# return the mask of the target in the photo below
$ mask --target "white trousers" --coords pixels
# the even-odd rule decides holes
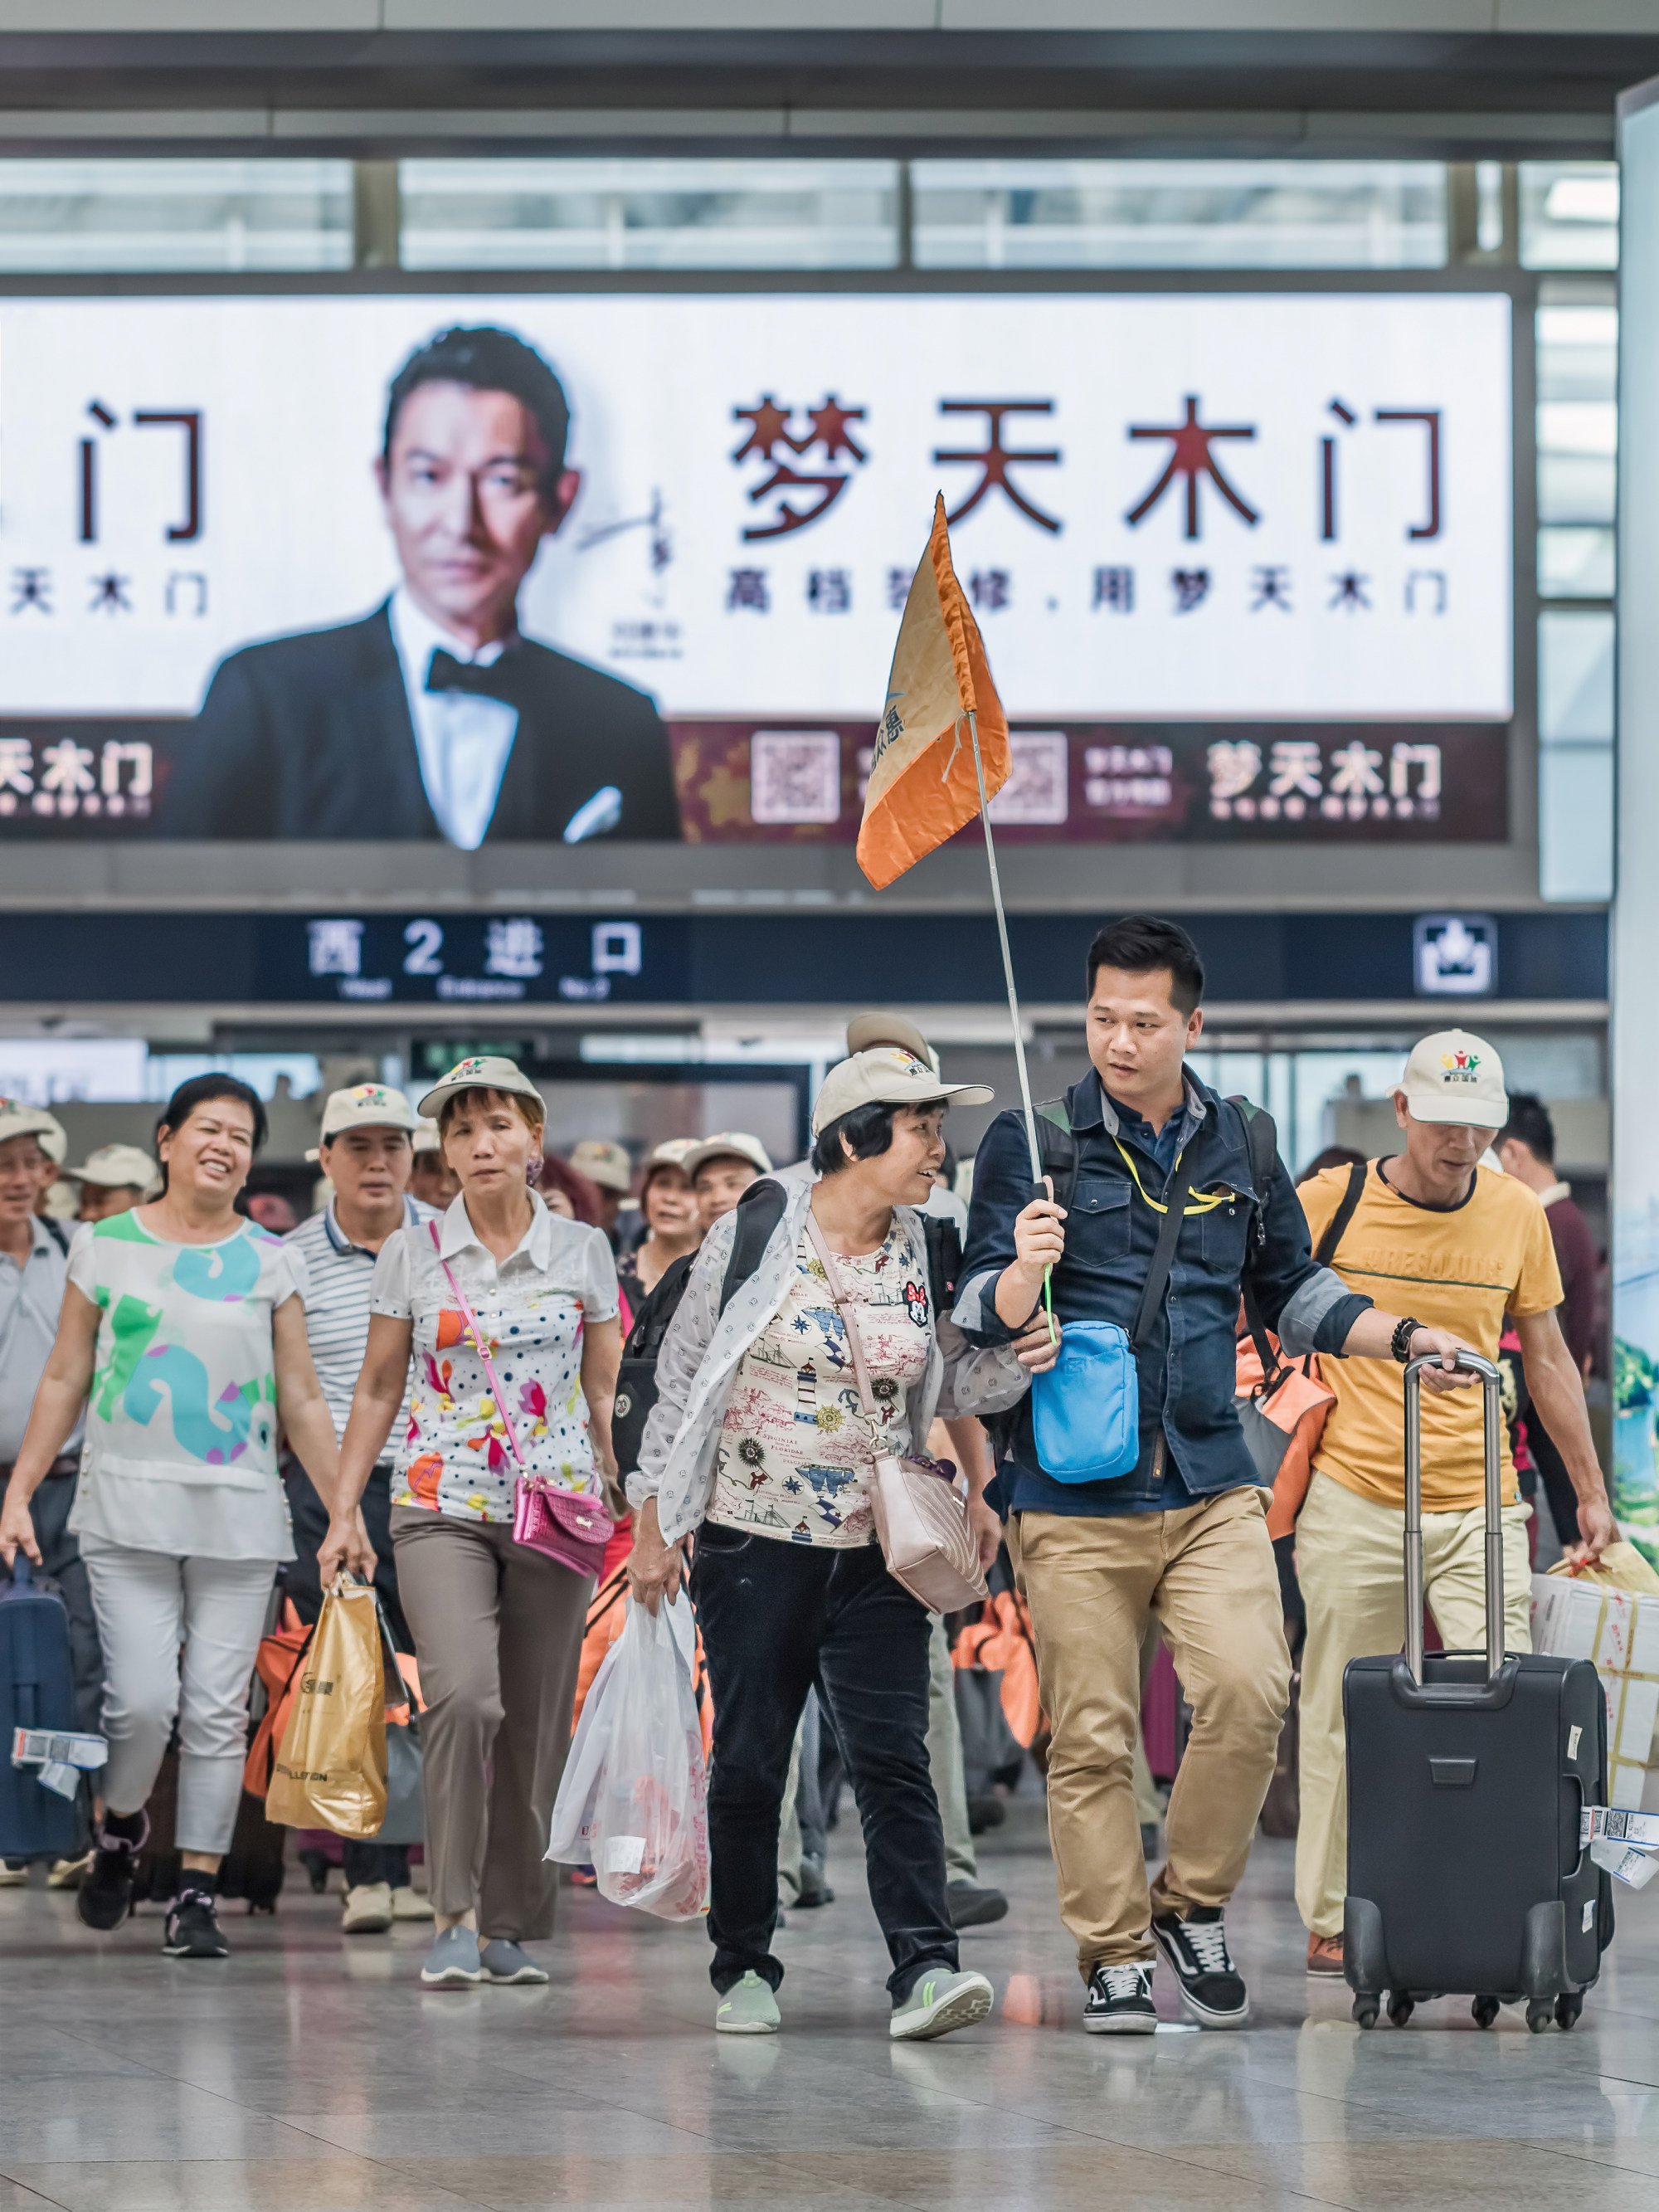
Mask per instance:
[[[230,1844],[240,1803],[246,1747],[248,1696],[255,1655],[263,1633],[277,1563],[182,1557],[118,1546],[89,1534],[81,1540],[106,1666],[103,1720],[109,1754],[100,1785],[109,1811],[124,1816],[141,1810],[149,1798],[176,1720],[179,1750],[175,1844],[179,1850],[223,1855]]]

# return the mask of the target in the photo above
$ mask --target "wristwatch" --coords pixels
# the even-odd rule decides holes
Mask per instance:
[[[1415,1318],[1408,1317],[1399,1322],[1393,1333],[1390,1347],[1392,1357],[1402,1366],[1409,1363],[1412,1357],[1411,1344],[1415,1333],[1425,1325]]]

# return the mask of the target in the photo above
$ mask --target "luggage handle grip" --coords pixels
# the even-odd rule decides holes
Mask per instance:
[[[1455,1367],[1480,1377],[1482,1387],[1486,1522],[1485,1551],[1486,1660],[1489,1678],[1494,1684],[1504,1662],[1504,1611],[1501,1493],[1503,1420],[1500,1373],[1493,1363],[1474,1352],[1459,1352]],[[1404,1659],[1413,1683],[1422,1687],[1424,1654],[1424,1585],[1421,1518],[1421,1377],[1424,1371],[1443,1364],[1441,1355],[1431,1353],[1411,1359],[1405,1367],[1404,1405],[1406,1637]]]
[[[1407,1657],[1395,1657],[1390,1674],[1390,1686],[1396,1701],[1411,1709],[1453,1708],[1466,1711],[1492,1711],[1506,1706],[1511,1699],[1519,1672],[1518,1660],[1505,1657],[1485,1683],[1426,1683],[1412,1674]]]

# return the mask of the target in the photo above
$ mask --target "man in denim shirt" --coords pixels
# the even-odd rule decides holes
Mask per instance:
[[[1039,1372],[1056,1357],[1039,1303],[1048,1267],[1058,1322],[1110,1320],[1131,1336],[1177,1169],[1187,1192],[1167,1291],[1139,1358],[1140,1446],[1135,1469],[1110,1481],[1060,1482],[1042,1468],[1027,1397],[993,1486],[1032,1621],[1045,1711],[1052,1726],[1048,1801],[1064,1920],[1078,1942],[1088,2031],[1151,2033],[1155,1942],[1175,1969],[1185,2007],[1202,2026],[1241,2025],[1249,2001],[1226,1946],[1223,1911],[1242,1874],[1273,1767],[1290,1684],[1278,1578],[1253,1466],[1234,1407],[1235,1348],[1242,1278],[1248,1262],[1263,1315],[1289,1354],[1442,1355],[1431,1384],[1450,1388],[1471,1379],[1449,1370],[1462,1340],[1387,1316],[1310,1258],[1306,1224],[1288,1175],[1276,1161],[1269,1189],[1255,1190],[1245,1119],[1183,1066],[1201,1033],[1202,963],[1188,935],[1170,921],[1134,916],[1101,929],[1089,951],[1087,1038],[1091,1069],[1067,1094],[1079,1170],[1069,1210],[1033,1198],[1030,1154],[1022,1116],[1000,1115],[980,1147],[956,1320],[977,1341],[1018,1340],[1023,1361]],[[1194,1726],[1168,1810],[1167,1862],[1149,1896],[1132,1789],[1140,1642],[1150,1614],[1159,1621],[1194,1713]]]

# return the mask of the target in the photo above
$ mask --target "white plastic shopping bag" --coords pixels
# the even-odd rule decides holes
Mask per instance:
[[[655,1617],[630,1595],[624,1631],[607,1655],[589,1691],[553,1812],[548,1859],[592,1865],[600,1893],[615,1903],[634,1905],[670,1920],[694,1919],[708,1910],[709,1860],[702,1738],[692,1677],[693,1628],[688,1599],[661,1604]]]

